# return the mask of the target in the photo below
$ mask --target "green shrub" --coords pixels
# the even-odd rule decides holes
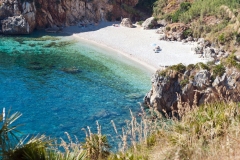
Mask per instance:
[[[186,70],[186,66],[181,63],[180,64],[174,65],[169,67],[169,69],[171,69],[183,74]]]
[[[181,13],[181,12],[182,11],[178,10],[174,12],[171,17],[172,22],[174,23],[179,21],[179,17]]]
[[[149,29],[153,29],[154,27],[154,25],[153,24],[149,24],[148,28],[149,26]]]
[[[212,70],[213,71],[213,75],[214,77],[218,76],[222,76],[225,72],[226,70],[224,66],[222,65],[224,64],[220,64],[215,66],[214,66]]]
[[[240,34],[236,34],[236,42],[239,43],[240,43]]]
[[[210,68],[208,67],[209,66],[201,62],[200,62],[196,64],[196,68],[199,69],[208,70],[209,72]]]
[[[178,22],[179,20],[179,18],[181,15],[182,14],[188,10],[191,6],[191,3],[187,2],[184,2],[180,4],[180,9],[179,9],[172,14],[171,18],[172,22]]]
[[[220,36],[219,34],[218,40],[220,44],[224,44],[225,42],[225,37],[223,32]]]
[[[166,14],[163,16],[163,20],[164,19],[167,21],[171,21],[172,17],[172,14]]]
[[[187,36],[192,36],[193,32],[192,29],[188,29],[184,31],[183,32],[184,39],[185,38],[189,37]]]
[[[184,2],[180,4],[180,10],[181,12],[185,12],[189,10],[191,6],[191,3],[189,2]]]
[[[158,72],[158,75],[161,76],[165,77],[167,74],[167,70],[165,69],[166,70],[162,70]]]
[[[139,25],[142,25],[144,21],[140,21],[136,23]]]
[[[181,81],[180,82],[181,87],[182,87],[186,86],[189,82],[189,80],[187,79],[185,79]]]
[[[166,28],[167,31],[170,31],[171,29],[168,25]]]
[[[237,64],[236,58],[234,54],[232,54],[227,57],[229,58],[226,58],[226,59],[223,63],[229,67],[236,67],[238,63]]]
[[[150,147],[154,146],[156,144],[157,140],[157,135],[155,134],[150,135],[147,139],[147,146]]]
[[[190,64],[185,68],[188,70],[192,70],[196,67],[195,66],[194,64]]]
[[[167,7],[167,4],[168,0],[157,0],[153,5],[153,16],[157,16],[158,17],[164,14],[163,9],[166,5]]]

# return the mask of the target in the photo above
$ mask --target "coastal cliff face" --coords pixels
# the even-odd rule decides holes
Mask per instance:
[[[26,1],[20,0],[0,0],[0,26],[0,32],[4,34],[28,34],[32,32],[35,28],[42,28],[58,26],[64,26],[75,25],[79,23],[95,23],[100,21],[109,20],[115,20],[125,16],[129,15],[126,11],[122,9],[123,5],[134,7],[138,2],[138,0],[118,0],[114,1],[104,0],[90,0],[92,1],[84,0],[30,0]]]
[[[176,70],[176,68],[179,69],[179,67],[166,69],[167,70],[157,71],[156,73],[152,78],[152,88],[149,92],[144,98],[145,104],[158,110],[159,111],[163,111],[170,112],[178,109],[178,105],[182,106],[187,105],[193,106],[193,104],[198,105],[214,102],[221,101],[227,101],[240,102],[239,90],[240,92],[240,74],[237,68],[228,68],[224,69],[220,64],[211,70],[207,69],[201,69],[205,67],[198,69],[188,69]],[[215,75],[217,71],[219,75]],[[195,67],[199,65],[198,63]],[[221,73],[219,73],[221,69]]]

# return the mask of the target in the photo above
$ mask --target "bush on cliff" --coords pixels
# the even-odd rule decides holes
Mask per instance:
[[[213,70],[213,75],[214,77],[219,76],[221,77],[225,72],[226,70],[224,66],[222,65],[224,64],[220,64],[215,66],[214,66],[212,70]]]

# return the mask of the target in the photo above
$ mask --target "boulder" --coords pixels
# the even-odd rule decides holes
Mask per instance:
[[[187,37],[189,38],[185,39],[189,42],[193,41],[193,38],[190,36]]]
[[[165,40],[166,39],[166,35],[164,34],[160,34],[159,39],[160,40]]]
[[[165,29],[165,27],[161,27],[157,29],[156,33],[159,34],[165,34],[166,27]]]
[[[155,27],[156,25],[157,27],[157,23],[158,24],[156,19],[153,17],[151,17],[147,19],[142,23],[142,27],[145,29],[151,29]]]
[[[163,20],[159,20],[158,19],[157,24],[161,26],[159,27],[164,27],[168,24],[166,20],[164,18]]]
[[[125,27],[132,28],[133,28],[133,26],[131,20],[128,18],[123,18],[121,24],[120,25]]]
[[[193,86],[194,86],[199,90],[203,90],[207,88],[210,84],[211,74],[209,71],[205,70],[201,70],[197,73],[196,73],[195,77],[194,75]]]
[[[171,23],[173,24],[168,24],[166,27],[165,33],[167,36],[168,40],[182,41],[185,38],[184,31],[188,29],[189,27],[186,25],[182,23]]]
[[[18,16],[9,17],[6,19],[1,21],[2,25],[2,33],[5,34],[29,34],[30,32],[29,24],[28,23],[25,18],[22,15]]]
[[[240,61],[240,55],[238,55],[237,57],[236,55],[236,59],[239,63]]]

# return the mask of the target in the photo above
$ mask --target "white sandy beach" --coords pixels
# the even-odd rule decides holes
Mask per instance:
[[[101,46],[109,48],[114,50],[126,56],[131,59],[140,63],[149,69],[155,71],[163,66],[167,66],[175,64],[182,63],[186,65],[191,63],[204,62],[204,60],[198,57],[198,55],[194,54],[192,50],[193,44],[184,44],[180,42],[174,42],[162,41],[158,40],[159,38],[159,34],[155,34],[156,30],[144,30],[141,28],[137,28],[115,27],[111,25],[114,23],[107,22],[103,22],[97,26],[92,25],[85,28],[81,28],[77,26],[67,27],[62,31],[65,32],[72,33],[74,37],[89,41]],[[158,53],[153,52],[154,44],[161,47],[162,50]]]

